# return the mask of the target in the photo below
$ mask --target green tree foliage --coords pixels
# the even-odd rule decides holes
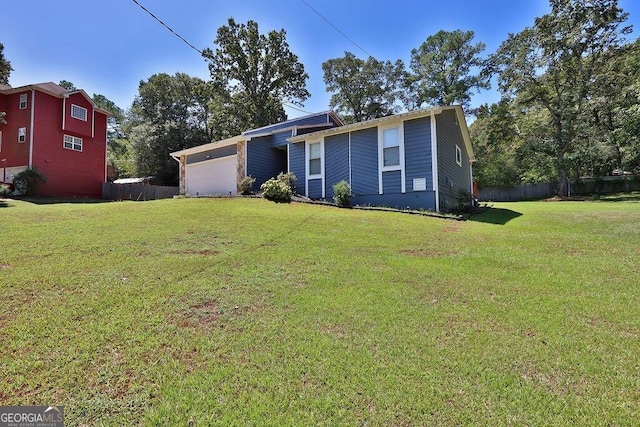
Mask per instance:
[[[172,75],[163,73],[153,75],[146,81],[140,81],[139,92],[129,112],[128,120],[124,130],[129,139],[135,160],[136,174],[140,176],[155,176],[165,185],[176,185],[178,177],[178,163],[169,156],[171,152],[210,142],[213,133],[210,124],[210,83],[183,73]]]
[[[249,129],[276,123],[287,119],[282,104],[286,102],[300,106],[310,95],[306,88],[307,73],[295,54],[290,51],[285,30],[271,31],[267,34],[260,34],[257,22],[251,20],[244,24],[239,24],[231,17],[228,24],[219,28],[214,43],[218,46],[213,50],[208,48],[203,51],[203,56],[210,61],[209,68],[221,115],[235,118],[227,121],[227,126],[232,126],[237,133]]]
[[[77,90],[76,86],[71,82],[66,80],[63,80],[59,81],[58,85],[64,88],[68,91],[73,91]]]
[[[8,84],[8,79],[9,81],[10,74],[13,70],[10,63],[4,56],[4,45],[0,42],[0,84]]]
[[[407,108],[411,109],[418,108],[425,104],[430,105],[448,105],[459,104],[468,108],[473,91],[490,88],[489,75],[485,70],[485,61],[480,55],[485,49],[485,44],[481,42],[473,44],[474,32],[457,30],[450,32],[441,30],[434,35],[428,37],[420,47],[411,51],[411,60],[410,65],[413,72],[410,79],[412,96],[407,100]]]
[[[621,26],[628,16],[618,6],[618,0],[550,0],[551,12],[535,20],[534,26],[519,33],[510,35],[491,58],[492,65],[498,73],[499,86],[504,95],[516,97],[516,102],[525,107],[537,106],[549,113],[547,127],[553,131],[542,151],[551,154],[554,159],[560,195],[566,195],[568,188],[568,172],[575,164],[575,155],[584,135],[583,117],[588,100],[596,91],[598,74],[614,56],[630,29]]]
[[[387,61],[380,61],[370,56],[366,61],[358,58],[350,52],[346,52],[343,58],[330,59],[322,64],[327,91],[331,93],[330,107],[340,114],[345,123],[353,123],[386,116],[396,113],[399,109],[398,102],[403,98],[406,75],[403,62],[399,59],[394,63]]]

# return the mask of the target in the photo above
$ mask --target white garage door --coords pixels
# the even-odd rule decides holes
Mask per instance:
[[[230,193],[235,195],[237,190],[236,178],[237,166],[237,156],[234,155],[186,165],[186,192],[192,196],[201,195],[227,195]]]

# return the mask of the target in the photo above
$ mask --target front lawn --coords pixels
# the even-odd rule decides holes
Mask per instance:
[[[197,199],[79,204],[0,200],[0,301],[0,405],[64,405],[68,425],[188,425],[370,425],[634,425],[640,418],[640,207],[635,198],[616,201],[503,203],[465,222],[386,212],[372,212],[301,204],[281,205],[258,199]]]

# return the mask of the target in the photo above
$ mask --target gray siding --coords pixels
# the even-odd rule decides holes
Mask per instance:
[[[293,173],[296,176],[297,180],[295,192],[299,194],[304,194],[305,190],[305,179],[306,175],[305,162],[305,143],[298,143],[294,144],[290,143],[288,146],[289,152],[289,163],[290,167],[289,172]]]
[[[396,171],[382,172],[383,190],[383,194],[394,194],[401,193],[401,171]]]
[[[247,167],[246,174],[251,176],[256,179],[253,188],[254,191],[258,191],[261,184],[273,177],[275,177],[281,172],[286,172],[287,168],[287,157],[286,148],[274,148],[272,135],[264,137],[258,137],[253,139],[247,143]]]
[[[470,191],[471,185],[469,173],[469,157],[467,152],[459,125],[456,122],[456,115],[454,111],[444,111],[436,117],[438,164],[439,197],[441,208],[446,209],[456,208],[457,202],[458,192],[462,189]],[[456,163],[456,145],[459,146],[462,152],[462,167]]]
[[[352,191],[357,195],[364,195],[379,194],[378,177],[378,154],[377,127],[351,132],[352,184],[351,182]]]
[[[308,197],[312,198],[313,199],[318,199],[322,198],[322,180],[320,179],[311,179],[308,183]]]
[[[427,190],[434,190],[435,188],[432,177],[431,127],[431,121],[429,117],[406,121],[404,124],[404,139],[406,192],[413,192],[413,180],[417,178],[426,178],[427,186]]]
[[[237,153],[237,146],[236,144],[228,146],[214,149],[199,153],[188,155],[186,159],[186,163],[189,164],[197,163],[203,161],[234,155]]]
[[[325,138],[324,152],[325,154],[325,191],[326,199],[331,200],[333,197],[333,185],[343,180],[349,182],[349,133],[337,135]]]

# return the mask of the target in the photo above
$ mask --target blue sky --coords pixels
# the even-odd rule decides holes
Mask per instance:
[[[9,82],[15,87],[38,82],[69,80],[90,94],[101,93],[126,110],[136,96],[139,82],[156,73],[182,72],[205,79],[210,78],[206,63],[197,53],[159,24],[131,0],[5,0],[0,10],[0,41],[5,47],[4,53],[14,69]],[[419,0],[378,1],[350,0],[337,1],[305,0],[368,53],[381,60],[403,59],[408,66],[411,50],[418,47],[429,36],[440,30],[473,30],[478,40],[487,44],[486,54],[492,53],[509,34],[519,32],[549,10],[548,0],[461,0],[448,2]],[[225,24],[230,16],[242,24],[250,19],[257,21],[261,32],[285,29],[290,47],[304,65],[309,77],[307,87],[312,96],[305,103],[304,110],[314,112],[327,110],[330,96],[325,92],[321,66],[326,60],[343,56],[347,50],[364,59],[367,55],[314,12],[301,0],[238,0],[226,1],[204,0],[137,0],[198,48],[212,47],[217,28]],[[629,15],[629,24],[634,25],[634,38],[640,34],[640,3],[636,0],[621,0],[620,5]],[[474,96],[472,105],[500,100],[495,84],[493,89]],[[289,118],[305,114],[287,108]]]

